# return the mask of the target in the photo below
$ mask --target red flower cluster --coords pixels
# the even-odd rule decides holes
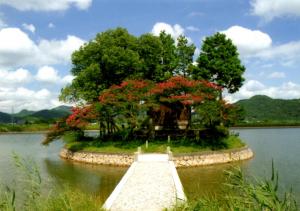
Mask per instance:
[[[151,90],[150,91],[151,94],[160,94],[164,92],[164,91],[168,89],[172,89],[176,88],[176,83],[175,83],[171,81],[167,81],[165,82],[159,83]]]
[[[152,86],[150,82],[141,80],[129,80],[123,82],[119,85],[114,85],[109,89],[103,92],[99,97],[100,104],[101,103],[106,104],[110,104],[117,103],[123,101],[138,101],[142,100],[141,98],[147,94],[149,87],[151,87]]]
[[[116,96],[114,93],[108,92],[104,92],[103,94],[99,96],[99,99],[100,103],[105,103],[109,100],[114,100]]]
[[[215,85],[215,83],[204,80],[201,80],[201,83],[205,86],[209,88],[212,88],[216,90],[222,90],[222,87],[217,85],[216,83]]]
[[[103,92],[99,99],[100,103],[105,104],[118,104],[122,102],[133,102],[137,103],[141,101],[149,101],[151,97],[155,97],[158,96],[159,101],[180,102],[184,104],[188,104],[201,103],[205,99],[213,99],[215,91],[220,90],[220,87],[213,83],[202,80],[193,80],[185,78],[181,76],[175,76],[164,82],[154,84],[148,81],[138,80],[130,80],[122,82],[120,85],[114,85],[109,89]]]
[[[194,87],[198,85],[199,83],[199,81],[195,80],[190,80],[181,76],[176,76],[169,79],[169,81],[171,81],[177,84],[178,85],[185,87]]]
[[[198,88],[202,87],[203,88],[207,88],[216,90],[220,90],[222,88],[220,87],[214,83],[202,80],[192,80],[185,78],[181,76],[176,76],[171,78],[165,82],[159,83],[150,91],[153,94],[161,94],[165,92],[166,90],[179,89],[187,89]]]
[[[69,127],[76,128],[81,128],[85,127],[88,123],[89,120],[94,118],[93,111],[92,113],[92,108],[91,106],[87,106],[82,108],[76,107],[72,108],[72,112],[74,112],[67,118],[66,123]]]
[[[179,101],[183,104],[186,105],[190,105],[198,103],[200,103],[205,99],[202,96],[189,94],[184,94],[182,95],[174,95],[167,98],[166,101]]]
[[[163,102],[174,103],[181,103],[185,105],[199,104],[206,100],[215,99],[218,95],[217,91],[221,89],[220,87],[213,83],[205,81],[195,80],[188,79],[180,76],[175,76],[164,82],[158,83],[154,83],[150,81],[140,80],[132,80],[124,81],[119,85],[114,85],[102,92],[102,93],[99,97],[99,101],[101,105],[117,108],[116,111],[127,110],[130,103],[131,109],[139,110],[140,106],[154,106],[158,105],[161,106]],[[96,117],[95,109],[91,106],[87,106],[82,108],[74,108],[72,114],[67,118],[66,122],[69,127],[80,128],[84,127],[92,119]]]

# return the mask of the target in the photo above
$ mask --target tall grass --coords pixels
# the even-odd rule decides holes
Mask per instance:
[[[272,163],[272,173],[270,179],[260,180],[256,178],[246,178],[240,168],[238,167],[226,172],[227,181],[224,185],[224,189],[223,194],[216,196],[205,197],[191,203],[187,203],[174,208],[173,211],[196,211],[200,210],[207,211],[273,211],[294,211],[298,210],[297,204],[291,190],[282,194],[279,192],[278,175],[274,168],[273,161]]]

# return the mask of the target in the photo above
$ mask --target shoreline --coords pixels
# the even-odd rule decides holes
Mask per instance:
[[[272,128],[276,129],[293,128],[300,128],[300,125],[290,125],[292,126],[284,125],[277,125],[279,126],[273,125],[275,126],[235,126],[228,128],[231,129],[272,129]],[[50,131],[48,130],[39,130],[33,131],[27,130],[29,131],[23,130],[25,131],[0,131],[0,135],[3,134],[44,134]],[[86,132],[98,132],[98,130],[92,129],[90,130],[83,130]]]
[[[254,157],[253,151],[247,146],[238,149],[234,149],[214,151],[198,152],[194,153],[176,154],[172,156],[172,160],[176,167],[190,167],[212,165],[217,164],[228,163],[250,159]],[[130,166],[135,160],[135,154],[117,153],[109,153],[89,152],[83,151],[73,152],[65,148],[60,151],[60,157],[67,160],[84,163],[115,166]]]
[[[277,129],[284,128],[282,129],[287,128],[300,128],[300,125],[296,126],[298,125],[285,126],[285,125],[283,126],[235,126],[228,128],[231,129],[270,129],[275,128],[273,129],[279,128]]]

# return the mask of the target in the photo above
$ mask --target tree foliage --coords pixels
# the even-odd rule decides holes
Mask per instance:
[[[141,80],[130,80],[122,82],[120,85],[114,85],[102,93],[99,98],[100,104],[114,108],[119,115],[124,115],[127,122],[132,128],[136,127],[138,124],[138,119],[141,115],[142,112],[146,112],[152,109],[156,110],[162,108],[159,106],[163,105],[172,110],[176,107],[180,106],[181,110],[187,107],[189,108],[193,105],[198,105],[208,100],[215,99],[220,88],[213,83],[211,83],[201,80],[192,80],[179,76],[175,76],[164,82],[155,83],[151,81]]]
[[[123,81],[127,79],[144,79],[156,82],[161,82],[166,80],[176,74],[185,74],[187,67],[192,61],[195,48],[193,44],[189,45],[187,39],[183,36],[179,36],[177,46],[174,40],[170,35],[163,32],[158,36],[148,33],[137,37],[128,33],[127,29],[121,28],[107,31],[97,34],[96,38],[85,44],[78,50],[73,53],[72,58],[72,65],[71,74],[75,77],[70,85],[68,85],[61,91],[60,100],[68,102],[76,102],[80,100],[91,103],[96,102],[100,93],[114,84],[118,85]]]
[[[197,60],[198,68],[194,69],[192,74],[193,78],[198,79],[200,78],[214,82],[220,86],[227,89],[229,93],[233,93],[239,90],[243,83],[244,79],[242,76],[245,70],[245,68],[241,63],[237,49],[230,39],[226,38],[225,34],[217,33],[215,35],[208,37],[204,40],[202,45],[201,52]]]
[[[212,128],[220,123],[229,125],[236,116],[231,106],[217,97],[225,87],[230,93],[237,91],[243,82],[242,74],[245,69],[240,62],[236,48],[229,39],[226,39],[225,35],[218,33],[211,37],[206,38],[203,44],[201,53],[198,59],[198,67],[192,65],[194,53],[196,48],[184,35],[179,36],[176,42],[171,36],[163,31],[158,37],[148,33],[137,37],[128,33],[125,28],[118,28],[97,34],[96,38],[92,40],[73,53],[72,58],[72,72],[74,80],[62,90],[60,99],[69,102],[83,102],[86,106],[75,109],[66,122],[66,128],[83,129],[88,122],[95,121],[99,123],[100,134],[111,134],[120,130],[120,126],[125,127],[131,131],[141,128],[142,124],[148,119],[152,129],[156,126],[161,126],[168,130],[183,128],[182,124],[188,121],[187,130],[191,124],[192,107],[201,115],[201,125]]]
[[[193,60],[194,53],[196,48],[194,44],[189,44],[188,39],[184,36],[179,36],[177,40],[178,41],[176,51],[176,53],[178,61],[178,65],[176,69],[176,74],[181,75],[182,75],[185,77],[189,75],[188,67],[192,64]]]
[[[74,101],[83,100],[89,102],[97,101],[100,92],[114,84],[119,84],[130,75],[134,74],[139,71],[140,63],[139,55],[137,51],[137,38],[134,36],[129,34],[127,30],[123,28],[117,28],[114,30],[110,30],[97,34],[96,38],[87,43],[78,50],[73,53],[72,58],[72,62],[73,66],[71,72],[75,77],[72,83],[63,89],[60,98],[61,100],[70,101]]]

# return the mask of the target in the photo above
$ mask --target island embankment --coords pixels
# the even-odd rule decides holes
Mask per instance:
[[[172,159],[176,167],[191,167],[209,165],[227,163],[238,161],[246,160],[252,158],[254,155],[253,151],[247,146],[238,149],[222,150],[216,151],[196,152],[183,154],[183,153],[173,155]],[[135,155],[132,153],[125,154],[121,153],[107,153],[91,152],[81,151],[73,152],[70,150],[63,148],[60,153],[60,157],[64,159],[79,162],[94,164],[106,165],[119,166],[129,166],[133,163],[135,159]]]

